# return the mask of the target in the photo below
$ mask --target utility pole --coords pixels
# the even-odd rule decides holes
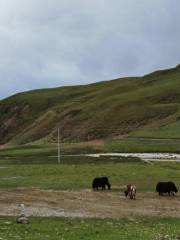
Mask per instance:
[[[58,159],[58,163],[59,165],[61,161],[60,150],[60,130],[58,127],[58,147],[57,145],[58,149],[58,157],[57,155]]]

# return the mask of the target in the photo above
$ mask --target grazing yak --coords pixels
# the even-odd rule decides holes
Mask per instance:
[[[94,179],[92,183],[92,187],[94,191],[97,190],[99,189],[97,188],[102,188],[102,190],[106,189],[106,185],[110,191],[111,187],[111,183],[110,185],[109,181],[107,177],[98,177],[94,178]]]
[[[156,191],[160,194],[158,195],[163,195],[163,193],[168,193],[169,197],[171,195],[175,195],[173,194],[178,192],[178,190],[176,186],[175,186],[174,182],[158,182],[156,186]]]
[[[127,196],[131,197],[130,198],[130,199],[134,199],[135,201],[136,195],[136,186],[130,184],[126,186],[128,187],[127,188],[124,192],[124,193],[127,199]]]

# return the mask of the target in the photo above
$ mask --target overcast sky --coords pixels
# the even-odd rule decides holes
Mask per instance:
[[[68,85],[83,84],[125,76],[142,75],[160,68],[166,68],[174,66],[180,63],[180,0],[68,0],[0,0],[0,99],[6,97],[15,93],[32,89]]]

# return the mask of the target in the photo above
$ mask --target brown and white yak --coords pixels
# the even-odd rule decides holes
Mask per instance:
[[[136,195],[136,186],[134,185],[129,184],[124,192],[124,193],[127,199],[127,196],[131,197],[130,198],[130,199],[134,199],[135,201]]]

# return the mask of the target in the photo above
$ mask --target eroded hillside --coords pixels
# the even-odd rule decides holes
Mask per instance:
[[[157,71],[143,77],[126,78],[120,79],[88,85],[50,89],[37,90],[18,94],[6,99],[0,101],[0,144],[8,143],[21,144],[36,141],[42,139],[49,141],[55,141],[57,130],[59,126],[62,140],[74,141],[112,138],[121,136],[156,137],[180,138],[180,132],[176,131],[180,128],[180,65],[175,68],[161,71]]]

